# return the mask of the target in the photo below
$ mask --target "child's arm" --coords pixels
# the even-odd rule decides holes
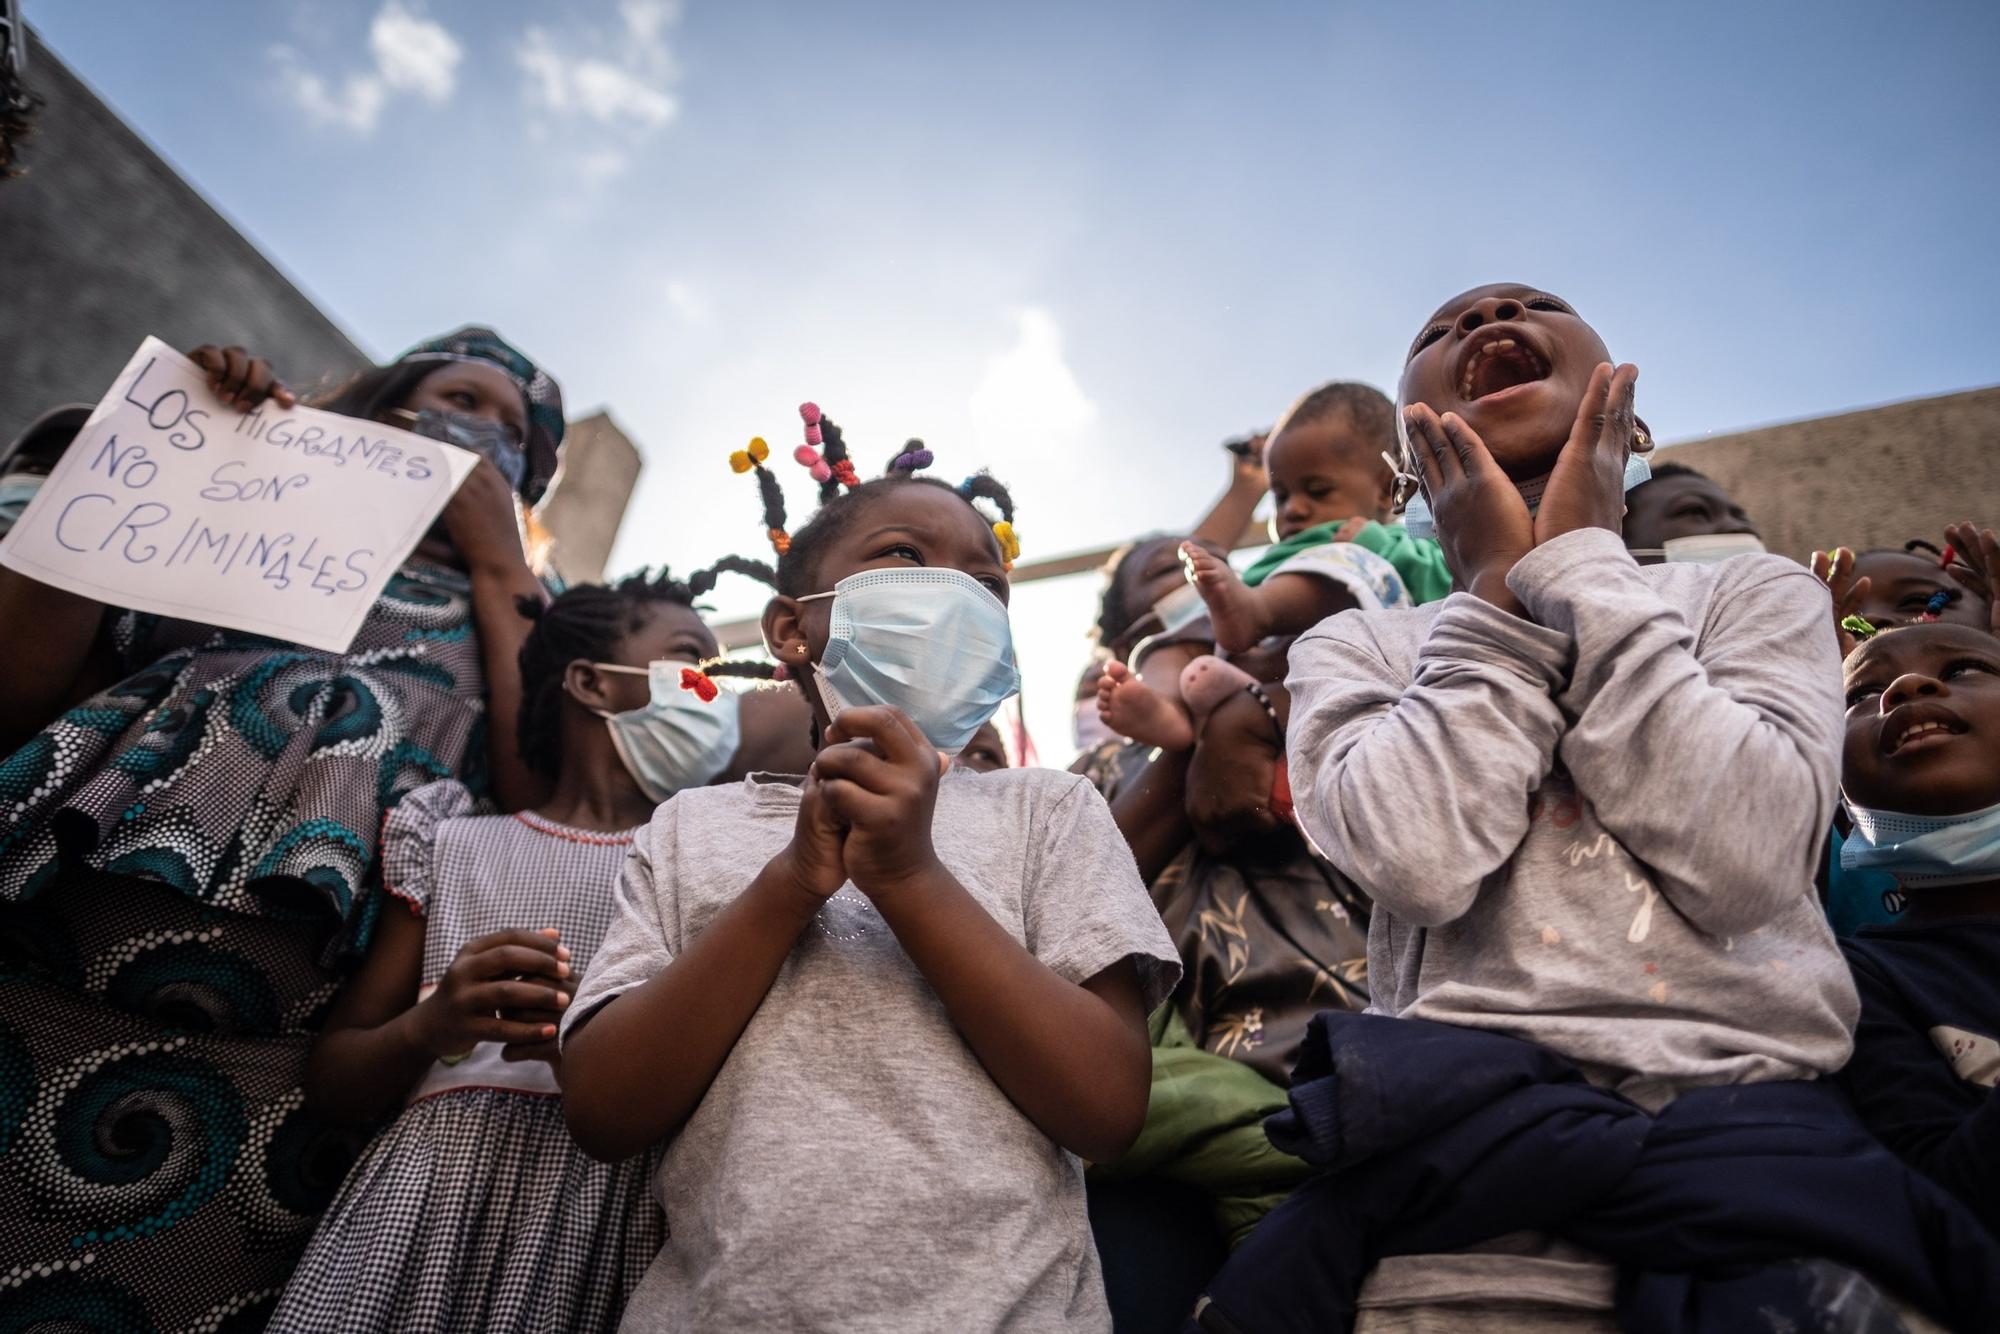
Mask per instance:
[[[1574,636],[1577,656],[1562,703],[1575,719],[1562,741],[1561,758],[1607,831],[1660,876],[1662,893],[1704,932],[1724,937],[1747,933],[1794,904],[1811,879],[1836,800],[1842,721],[1839,663],[1825,589],[1806,569],[1777,557],[1757,557],[1711,605],[1701,636],[1649,586],[1615,530],[1588,526],[1541,544],[1517,564],[1508,582],[1539,623]]]
[[[604,1162],[624,1159],[674,1135],[695,1110],[774,982],[801,931],[847,878],[840,857],[839,831],[824,799],[824,785],[807,779],[793,840],[663,970],[603,1004],[594,1014],[582,1010],[563,1036],[562,1084],[565,1116],[576,1144]],[[655,954],[663,952],[653,908],[653,869],[641,852],[628,862],[618,884],[619,917],[596,958],[618,958],[622,935],[651,935]]]
[[[303,1086],[309,1104],[337,1120],[360,1124],[378,1120],[399,1105],[435,1060],[467,1052],[482,1041],[509,1044],[508,1058],[555,1037],[553,1018],[569,1000],[568,950],[560,946],[554,929],[503,931],[468,943],[458,954],[434,992],[421,1003],[411,1003],[418,990],[425,936],[424,919],[394,910],[385,914],[361,970],[342,990],[308,1059]]]
[[[1911,1166],[1954,1193],[1992,1229],[2000,1229],[2000,1087],[1979,1091],[1961,1079],[1945,1060],[1924,1022],[1904,1010],[1899,990],[1857,949],[1847,951],[1862,1006],[1852,1059],[1838,1077],[1870,1132]],[[1979,1098],[1969,1116],[1966,1109],[1969,1094]]]
[[[891,927],[988,1073],[1022,1112],[1056,1143],[1092,1161],[1112,1160],[1132,1144],[1144,1122],[1150,1081],[1150,1058],[1141,985],[1134,962],[1125,957],[1073,983],[1014,939],[937,859],[930,833],[939,775],[935,752],[907,717],[891,708],[850,708],[837,719],[816,765],[831,805],[850,828],[842,850],[848,874]]]
[[[1530,796],[1549,773],[1564,721],[1554,699],[1569,650],[1568,636],[1514,617],[1472,594],[1460,593],[1444,601],[1410,669],[1392,665],[1367,618],[1346,617],[1301,636],[1290,652],[1292,709],[1287,741],[1297,818],[1324,854],[1390,912],[1416,926],[1440,926],[1469,910],[1483,880],[1510,859],[1528,830]]]

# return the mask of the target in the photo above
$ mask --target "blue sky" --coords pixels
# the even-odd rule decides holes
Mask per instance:
[[[559,376],[573,411],[607,404],[649,460],[615,560],[690,565],[761,544],[753,494],[722,460],[754,432],[790,444],[801,398],[825,405],[872,465],[909,434],[924,435],[951,474],[988,465],[1015,488],[1029,558],[1192,522],[1224,479],[1220,438],[1271,420],[1293,395],[1327,377],[1392,383],[1407,343],[1436,302],[1475,282],[1519,278],[1564,294],[1642,374],[1640,410],[1667,441],[1995,381],[2000,363],[2000,269],[1990,254],[2000,195],[1991,155],[2000,138],[2000,6],[1682,3],[1641,12],[1586,4],[840,4],[251,0],[186,7],[104,0],[26,0],[27,15],[53,47],[373,353],[388,356],[419,337],[472,320],[494,323]],[[1018,618],[1038,738],[1055,752],[1092,591],[1022,589]],[[756,605],[748,588],[720,597],[727,613]]]

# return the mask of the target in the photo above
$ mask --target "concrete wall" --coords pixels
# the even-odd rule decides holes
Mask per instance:
[[[42,409],[66,401],[95,402],[145,335],[154,334],[183,351],[204,342],[242,345],[269,357],[295,389],[311,386],[328,373],[345,374],[368,360],[345,333],[36,38],[31,47],[27,83],[44,101],[34,132],[22,145],[25,175],[0,184],[0,441],[9,440]]]
[[[564,438],[562,469],[554,486],[538,507],[537,518],[555,541],[550,561],[567,584],[601,581],[626,507],[643,464],[639,451],[605,411],[569,424]]]
[[[1915,536],[1941,543],[1945,523],[1969,519],[2000,528],[2000,385],[1729,434],[1662,448],[1658,458],[1685,463],[1714,478],[1748,510],[1771,550],[1805,561],[1812,550],[1843,544],[1856,549],[1897,545]]]

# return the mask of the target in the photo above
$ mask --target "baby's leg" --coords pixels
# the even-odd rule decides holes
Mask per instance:
[[[1254,682],[1254,678],[1240,668],[1213,655],[1204,655],[1195,659],[1183,670],[1180,680],[1181,699],[1187,707],[1199,732],[1216,706]]]
[[[1266,611],[1258,589],[1247,586],[1224,558],[1192,543],[1185,543],[1180,550],[1193,572],[1195,587],[1208,607],[1216,644],[1232,652],[1248,650],[1268,634]]]
[[[1195,738],[1193,720],[1181,702],[1160,692],[1132,673],[1123,663],[1109,662],[1099,683],[1097,698],[1100,716],[1114,731],[1135,741],[1172,750],[1184,750],[1193,746]]]
[[[1301,572],[1273,574],[1254,590],[1263,604],[1265,635],[1297,635],[1306,632],[1328,617],[1358,605],[1352,591],[1334,579]]]

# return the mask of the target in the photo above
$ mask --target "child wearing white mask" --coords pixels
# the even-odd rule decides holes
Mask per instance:
[[[1739,555],[1764,553],[1761,537],[1746,511],[1713,480],[1684,463],[1655,461],[1649,465],[1650,478],[1628,489],[1621,533],[1628,549],[1638,563],[1712,563]]]
[[[1862,644],[1846,661],[1847,717],[1842,787],[1854,828],[1841,853],[1848,867],[1880,869],[1894,876],[1908,908],[1894,924],[1865,927],[1844,945],[1863,1002],[1854,1057],[1841,1076],[1865,1123],[1888,1147],[1953,1192],[2000,1235],[2000,640],[1981,630],[1939,621],[1880,633]],[[1995,546],[1991,531],[1981,535],[1988,553]]]
[[[1007,493],[983,474],[958,488],[912,475],[930,456],[912,441],[885,478],[859,482],[837,431],[807,404],[807,441],[794,452],[825,484],[819,513],[791,536],[761,440],[735,461],[762,486],[779,587],[763,618],[767,646],[814,703],[817,758],[808,775],[682,791],[642,831],[619,882],[617,918],[562,1021],[564,1107],[579,1144],[607,1159],[665,1144],[654,1193],[665,1205],[671,1237],[627,1309],[626,1329],[1110,1330],[1110,1321],[1085,1210],[1081,1159],[1116,1158],[1140,1130],[1151,1076],[1145,1017],[1177,980],[1177,957],[1102,800],[1081,777],[1035,768],[980,774],[947,764],[1018,686],[1006,604],[1014,544]],[[973,500],[997,506],[997,524]]]
[[[578,585],[545,606],[523,599],[520,609],[536,622],[521,651],[521,748],[529,765],[555,782],[548,801],[512,816],[477,815],[465,786],[445,780],[412,791],[388,816],[382,841],[386,902],[364,965],[340,994],[306,1067],[306,1099],[328,1117],[364,1125],[402,1109],[354,1166],[315,1234],[270,1323],[273,1329],[611,1330],[665,1234],[660,1213],[646,1195],[646,1161],[593,1162],[573,1144],[560,1113],[556,1024],[613,917],[612,886],[644,819],[673,791],[714,778],[735,749],[737,697],[699,669],[718,646],[693,605],[723,568],[769,578],[769,569],[733,559],[682,581],[638,574],[611,587]]]

